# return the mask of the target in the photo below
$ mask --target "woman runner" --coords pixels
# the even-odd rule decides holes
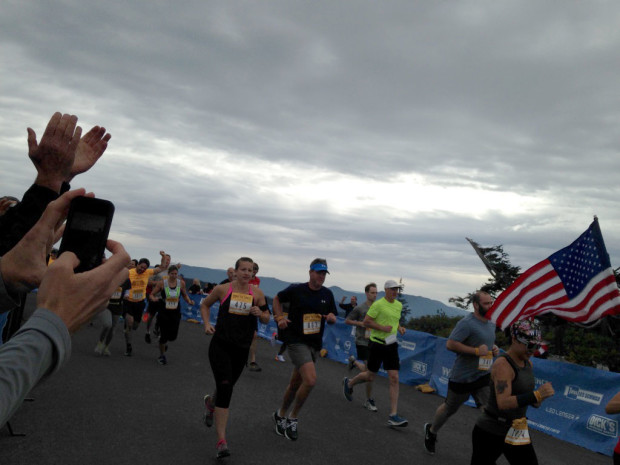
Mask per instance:
[[[218,441],[216,445],[217,458],[222,458],[230,455],[226,440],[226,427],[229,414],[229,407],[233,389],[247,362],[250,346],[257,327],[257,317],[263,323],[267,323],[271,317],[263,292],[257,287],[249,284],[253,270],[253,260],[247,257],[241,257],[235,264],[236,279],[230,283],[218,285],[201,303],[201,312],[205,327],[205,334],[214,334],[209,347],[209,358],[215,381],[215,394],[204,396],[205,412],[204,421],[207,426],[212,426],[214,415]],[[221,301],[215,328],[209,322],[210,308],[217,300]]]
[[[157,321],[157,325],[160,331],[159,343],[160,356],[157,361],[162,365],[167,365],[167,360],[165,354],[168,348],[168,342],[176,340],[181,318],[180,299],[181,295],[190,306],[194,303],[186,292],[184,280],[178,279],[178,270],[177,266],[173,265],[168,268],[168,274],[167,279],[157,282],[149,297],[152,302],[162,301],[164,304],[158,314]]]

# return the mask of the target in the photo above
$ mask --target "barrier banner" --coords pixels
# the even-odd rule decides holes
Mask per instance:
[[[400,367],[399,379],[401,383],[412,385],[424,384],[429,382],[434,364],[436,353],[436,341],[437,337],[429,334],[412,330],[407,330],[403,336],[398,336]]]
[[[618,437],[618,416],[605,414],[605,405],[620,389],[620,374],[568,363],[532,358],[537,388],[546,382],[551,382],[555,391],[555,395],[545,400],[538,409],[532,407],[528,408],[528,423],[532,428],[537,429],[557,438],[606,455],[611,455]]]
[[[453,365],[456,359],[456,354],[446,349],[446,343],[447,339],[437,337],[435,343],[435,357],[429,384],[436,390],[437,394],[445,398],[447,395],[448,383]]]
[[[356,355],[355,338],[353,334],[355,327],[344,323],[344,318],[337,316],[337,322],[333,324],[326,324],[323,339],[323,349],[327,350],[326,358],[338,361],[347,364],[347,360],[350,355]]]

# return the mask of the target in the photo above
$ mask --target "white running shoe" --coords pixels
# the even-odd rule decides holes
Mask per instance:
[[[96,354],[101,355],[103,354],[104,347],[104,343],[102,342],[98,342],[96,347],[94,350],[94,351]]]

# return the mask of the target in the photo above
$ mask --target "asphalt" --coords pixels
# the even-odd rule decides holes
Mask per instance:
[[[363,387],[355,391],[352,403],[344,399],[341,388],[342,378],[350,374],[345,364],[322,358],[317,363],[318,382],[300,415],[298,441],[292,442],[276,434],[271,416],[279,404],[292,369],[290,362],[283,363],[273,360],[277,349],[261,338],[258,345],[258,359],[262,372],[244,371],[234,390],[227,433],[231,456],[219,461],[215,459],[216,430],[206,428],[202,422],[202,397],[214,387],[207,355],[209,336],[204,335],[201,325],[182,322],[178,340],[170,344],[167,366],[157,364],[157,346],[144,343],[144,328],[140,327],[134,342],[134,357],[123,357],[124,341],[119,327],[111,344],[112,357],[97,356],[93,351],[100,329],[97,324],[85,327],[73,336],[73,356],[63,369],[37,386],[31,393],[32,402],[25,402],[10,422],[14,432],[26,434],[22,437],[11,437],[6,427],[0,430],[0,464],[118,465],[131,464],[163,465],[224,463],[231,464],[309,464],[324,463],[347,464],[429,464],[446,465],[469,464],[471,451],[471,431],[479,411],[465,406],[441,429],[435,456],[428,455],[423,448],[423,427],[443,400],[438,396],[419,392],[414,387],[401,385],[399,413],[409,420],[409,427],[396,429],[387,427],[388,401],[388,380],[380,376],[375,382],[374,393],[379,412],[373,413],[363,409]],[[540,464],[593,465],[613,463],[611,458],[553,438],[543,433],[531,431]],[[497,464],[508,463],[502,457]]]

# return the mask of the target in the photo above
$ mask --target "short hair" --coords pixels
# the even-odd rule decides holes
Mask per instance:
[[[481,294],[483,294],[483,293],[488,295],[488,293],[484,291],[478,290],[477,292],[476,290],[472,296],[472,304],[476,304],[479,306],[480,306]]]
[[[259,266],[258,263],[254,262],[253,267],[253,269],[257,271],[259,270]]]
[[[374,287],[377,288],[377,287],[376,283],[372,282],[365,286],[365,291],[366,293],[370,291],[370,288]]]
[[[148,266],[146,267],[150,267],[150,261],[146,258],[142,258],[138,260],[138,265],[144,263]]]
[[[235,270],[239,269],[240,263],[243,262],[248,262],[253,264],[254,263],[252,259],[248,257],[242,257],[238,259],[235,264]]]
[[[175,265],[171,265],[168,269],[168,273],[170,273],[174,271],[177,271],[178,273],[178,267]]]

